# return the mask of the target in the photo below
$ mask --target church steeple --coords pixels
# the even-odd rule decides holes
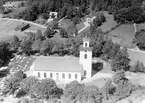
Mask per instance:
[[[80,48],[80,63],[83,67],[84,71],[84,76],[90,78],[91,77],[92,69],[92,48],[88,45],[90,45],[90,38],[85,37],[84,39],[83,37],[83,44]]]

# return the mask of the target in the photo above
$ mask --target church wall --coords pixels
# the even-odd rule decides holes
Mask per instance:
[[[40,78],[38,79],[45,79],[44,74],[45,72],[46,74],[46,78],[50,78],[57,81],[68,82],[76,80],[76,81],[80,82],[81,80],[81,71],[80,73],[78,72],[61,72],[47,71],[48,72],[43,71],[34,71],[33,70],[32,75],[38,77],[38,72],[40,73]],[[75,76],[77,73],[77,78],[75,78]],[[71,74],[71,76],[69,79],[69,75]],[[52,72],[52,76],[51,78],[51,74]],[[65,75],[65,77],[62,76]]]
[[[80,51],[80,64],[82,64],[83,68],[83,70],[85,70],[87,75],[85,76],[89,78],[91,77],[92,69],[92,51]],[[87,54],[87,58],[85,60],[85,54]]]

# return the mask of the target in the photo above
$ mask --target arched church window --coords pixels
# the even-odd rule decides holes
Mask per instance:
[[[50,74],[50,78],[53,78],[53,74],[51,72]]]
[[[38,71],[38,78],[40,78],[40,73]]]
[[[44,74],[44,78],[46,78],[47,77],[45,72]]]
[[[85,53],[84,58],[87,59],[87,54],[86,55]]]
[[[65,78],[65,74],[63,72],[62,76],[63,80]]]
[[[75,79],[79,78],[78,77],[77,73],[76,75],[75,73]]]
[[[71,74],[70,75],[69,73],[68,78],[71,79]]]

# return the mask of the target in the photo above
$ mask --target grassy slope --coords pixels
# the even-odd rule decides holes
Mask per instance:
[[[20,37],[23,36],[25,36],[25,33],[23,32],[16,32],[15,29],[16,27],[22,23],[23,22],[16,21],[4,20],[0,20],[0,25],[1,23],[0,28],[0,41],[4,41],[10,39],[10,37],[13,37],[11,36],[16,35]],[[28,29],[31,30],[35,30],[39,29],[43,31],[44,31],[44,29],[36,26],[34,25],[30,25],[32,26]]]
[[[129,48],[133,46],[132,42],[134,37],[134,34],[133,25],[129,24],[124,24],[118,27],[114,30],[109,33],[109,35],[110,35],[115,38],[120,39],[120,40],[113,39],[113,41],[118,43],[122,46],[126,47],[130,47]]]

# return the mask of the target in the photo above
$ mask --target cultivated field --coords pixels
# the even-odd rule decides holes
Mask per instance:
[[[25,36],[25,34],[26,33],[22,32],[15,31],[15,28],[19,25],[23,23],[20,21],[16,21],[10,20],[0,19],[0,25],[1,23],[0,28],[0,41],[2,41],[6,40],[10,38],[14,35],[16,35],[20,37]],[[46,29],[37,26],[35,25],[31,25],[31,27],[27,30],[37,30],[39,29],[43,31]]]

